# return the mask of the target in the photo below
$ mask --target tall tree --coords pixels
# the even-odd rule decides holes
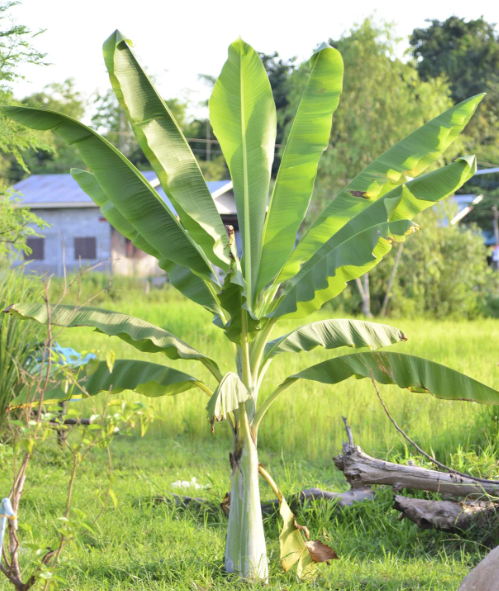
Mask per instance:
[[[417,61],[418,72],[423,80],[430,80],[443,75],[448,78],[453,102],[459,102],[470,96],[485,92],[487,95],[481,105],[478,113],[466,132],[470,149],[476,152],[479,161],[499,163],[499,38],[494,25],[486,22],[483,18],[468,21],[453,15],[444,21],[428,20],[429,25],[425,28],[416,28],[410,38],[413,54]]]
[[[24,78],[18,67],[23,64],[46,65],[45,59],[46,55],[35,48],[32,44],[32,39],[44,31],[34,32],[24,25],[17,24],[13,19],[12,10],[19,2],[8,0],[0,0],[0,104],[16,104],[10,84]],[[0,172],[2,179],[1,184],[8,185],[11,181],[9,171],[12,159],[18,163],[18,167],[27,170],[22,155],[27,149],[43,146],[44,142],[35,133],[3,117],[0,121]]]

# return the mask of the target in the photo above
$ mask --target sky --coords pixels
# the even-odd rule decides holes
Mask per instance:
[[[473,2],[458,0],[420,0],[410,3],[397,0],[379,0],[375,3],[364,0],[285,0],[23,0],[21,5],[10,10],[17,22],[34,30],[47,29],[32,41],[38,50],[48,53],[46,60],[52,64],[44,67],[25,65],[21,70],[26,79],[13,85],[14,94],[19,98],[40,90],[48,83],[59,82],[71,77],[75,79],[77,87],[89,100],[97,89],[104,91],[110,87],[101,52],[102,42],[117,28],[133,41],[136,54],[149,73],[154,75],[159,90],[165,98],[181,98],[190,102],[192,112],[203,114],[198,102],[209,97],[210,90],[197,76],[201,73],[217,76],[227,56],[227,46],[240,36],[257,50],[266,53],[277,51],[284,59],[295,55],[302,61],[308,58],[315,47],[326,39],[338,37],[354,25],[373,13],[377,19],[395,23],[396,34],[406,40],[414,28],[425,26],[425,19],[443,20],[452,15],[468,19],[483,16],[488,22],[499,23],[499,2],[492,0]],[[400,53],[408,45],[405,41],[401,44]]]

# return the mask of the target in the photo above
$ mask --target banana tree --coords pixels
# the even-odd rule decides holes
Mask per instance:
[[[160,358],[196,360],[211,372],[210,384],[165,365],[133,360],[117,360],[112,370],[103,362],[77,386],[80,396],[131,389],[147,396],[175,395],[197,387],[208,395],[207,411],[211,421],[227,419],[233,434],[232,467],[229,520],[225,557],[226,570],[249,580],[268,580],[268,565],[260,504],[259,471],[279,496],[284,526],[280,537],[282,566],[287,570],[297,563],[299,576],[311,576],[316,562],[332,558],[332,552],[302,538],[302,531],[269,473],[259,465],[257,451],[258,431],[272,402],[299,379],[334,384],[352,377],[367,378],[447,399],[499,403],[498,391],[446,367],[411,355],[376,350],[407,339],[402,331],[385,325],[355,320],[320,320],[274,338],[272,333],[282,319],[307,317],[344,290],[347,282],[363,275],[389,253],[394,242],[401,242],[419,227],[412,221],[415,215],[455,192],[476,170],[475,157],[461,158],[439,169],[427,172],[466,126],[483,95],[462,102],[422,126],[376,159],[333,198],[295,247],[296,238],[312,196],[319,158],[328,145],[333,116],[342,91],[343,63],[339,52],[325,43],[311,57],[309,77],[283,152],[281,165],[269,200],[271,167],[275,148],[276,112],[268,77],[257,53],[240,39],[233,43],[210,100],[210,120],[232,177],[242,246],[241,257],[236,248],[233,228],[224,226],[194,156],[173,115],[138,62],[127,39],[115,31],[104,44],[104,57],[114,92],[128,116],[135,135],[177,213],[173,213],[142,174],[117,149],[95,131],[62,113],[19,106],[2,106],[2,114],[33,129],[50,130],[77,149],[89,170],[70,170],[75,180],[97,205],[109,222],[138,248],[155,257],[175,288],[208,311],[234,348],[234,371],[223,375],[215,361],[163,328],[121,313],[87,307],[58,306],[52,309],[36,303],[15,303],[5,311],[25,319],[67,327],[88,326],[101,333],[121,339],[141,351],[157,354]],[[286,378],[262,403],[258,395],[268,367],[278,355],[308,351],[318,347],[331,350],[347,346],[365,351],[332,358]],[[67,399],[68,393],[61,389],[46,393],[44,401]],[[36,393],[16,399],[18,404],[37,404]]]

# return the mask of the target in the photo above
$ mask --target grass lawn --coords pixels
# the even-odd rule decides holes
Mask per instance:
[[[118,437],[113,444],[114,488],[119,504],[108,508],[95,526],[95,533],[86,532],[80,547],[68,549],[62,571],[71,588],[79,591],[102,590],[212,590],[233,588],[222,567],[227,520],[221,513],[215,515],[151,504],[150,497],[176,491],[173,481],[195,479],[207,489],[186,493],[220,502],[229,486],[228,454],[231,443],[226,424],[219,425],[212,437],[205,413],[206,395],[192,391],[173,398],[149,401],[158,418],[145,437]],[[393,590],[456,590],[461,579],[486,551],[478,533],[464,540],[452,534],[418,530],[413,523],[397,520],[397,513],[391,509],[392,490],[381,490],[376,502],[367,502],[341,511],[320,504],[303,508],[298,520],[307,524],[313,537],[331,545],[341,558],[329,566],[323,565],[315,583],[298,584],[293,573],[284,574],[279,567],[278,520],[275,516],[265,520],[271,567],[270,589]],[[286,494],[312,485],[331,490],[346,490],[346,483],[330,459],[341,449],[342,415],[349,418],[357,442],[370,454],[404,461],[411,456],[382,411],[368,380],[349,380],[333,388],[311,383],[291,387],[269,411],[259,436],[260,458]],[[395,419],[427,450],[434,450],[438,457],[465,468],[470,461],[479,469],[480,457],[469,460],[466,454],[494,440],[498,422],[493,409],[462,402],[447,402],[385,386],[381,390]],[[406,319],[389,322],[405,331],[410,340],[392,349],[428,357],[460,370],[499,389],[498,354],[493,345],[499,338],[499,321],[456,322]],[[173,296],[166,305],[154,300],[122,301],[114,307],[164,327],[221,362],[222,372],[231,368],[231,351],[219,330],[210,324],[208,313]],[[20,518],[50,535],[55,519],[63,513],[69,458],[50,444],[35,456],[24,498]],[[144,355],[124,343],[84,329],[73,329],[58,336],[60,342],[80,350],[113,348],[118,357],[144,358],[171,365],[212,382],[201,366],[190,362],[174,362],[159,356]],[[75,505],[91,516],[101,509],[94,497],[96,490],[104,490],[107,484],[105,453],[97,450],[84,466],[76,486]],[[266,396],[284,377],[331,355],[317,350],[308,355],[280,355],[271,368],[261,396]],[[289,323],[275,329],[275,337],[286,332],[298,323]],[[7,490],[9,474],[2,470],[0,480],[3,490]],[[271,499],[273,493],[262,483],[262,498]],[[489,458],[488,476],[496,470],[495,460]],[[318,314],[314,319],[335,315],[331,311]],[[24,559],[29,562],[30,550],[25,549]],[[342,349],[336,354],[347,354],[352,351]],[[3,580],[0,589],[8,588]]]

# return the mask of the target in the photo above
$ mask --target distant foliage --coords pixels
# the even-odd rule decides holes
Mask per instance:
[[[5,419],[5,410],[10,401],[20,393],[24,386],[23,369],[27,368],[44,337],[46,327],[33,323],[27,323],[6,314],[0,314],[0,431],[3,427]],[[34,299],[42,288],[40,281],[30,276],[24,275],[18,271],[10,271],[0,275],[0,309],[2,310],[15,301]]]
[[[32,40],[43,31],[34,32],[24,25],[17,24],[13,19],[12,9],[20,2],[0,0],[0,104],[16,104],[10,85],[11,83],[23,78],[18,69],[20,64],[28,63],[38,65],[46,65],[45,55],[37,50],[32,44]],[[21,170],[28,171],[23,158],[23,152],[31,148],[46,147],[45,143],[37,134],[14,122],[5,118],[0,119],[0,172],[4,178],[11,177],[9,170],[14,161]]]
[[[441,226],[442,212],[430,210],[422,214],[419,221],[422,235],[420,239],[406,240],[395,280],[392,289],[388,307],[388,315],[398,317],[428,316],[438,318],[450,317],[471,319],[484,314],[491,315],[492,311],[487,304],[487,294],[493,286],[496,276],[487,263],[487,248],[484,244],[482,235],[477,227]],[[393,256],[387,257],[369,273],[371,301],[371,311],[375,315],[380,313],[394,263],[395,252]],[[355,284],[351,284],[343,296],[342,305],[344,309],[354,313],[361,313],[361,299]]]
[[[0,191],[0,267],[8,263],[7,258],[14,251],[21,253],[28,254],[32,252],[27,243],[28,237],[33,236],[39,236],[37,229],[42,229],[48,226],[48,224],[29,211],[27,207],[19,207],[19,201],[16,197],[16,194],[9,190],[4,191]]]
[[[488,93],[475,117],[465,132],[465,139],[470,151],[476,153],[479,160],[496,163],[499,157],[499,37],[494,24],[486,22],[483,18],[466,20],[452,15],[444,21],[428,20],[429,25],[425,28],[414,29],[410,39],[413,54],[417,61],[417,69],[422,79],[429,81],[443,75],[449,81],[453,102],[459,102],[470,96],[485,92]]]

